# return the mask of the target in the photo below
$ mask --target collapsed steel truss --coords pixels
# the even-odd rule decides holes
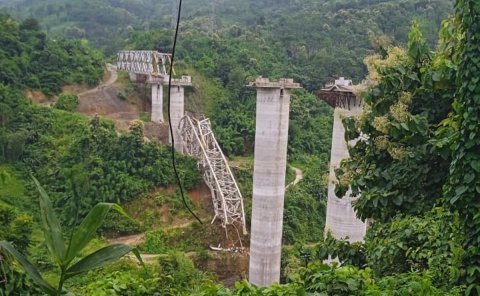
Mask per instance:
[[[171,64],[171,54],[160,53],[156,51],[151,51],[137,50],[135,51],[120,51],[117,55],[117,66],[118,70],[124,70],[132,73],[139,74],[159,76],[164,76],[168,75],[166,68],[167,63]]]
[[[212,223],[218,218],[222,221],[222,226],[241,224],[244,235],[247,233],[246,228],[243,198],[236,182],[225,157],[213,133],[209,119],[202,119],[198,120],[186,115],[181,120],[179,124],[179,129],[184,145],[184,152],[197,158],[199,167],[203,173],[203,177],[205,182],[211,191],[215,214]]]

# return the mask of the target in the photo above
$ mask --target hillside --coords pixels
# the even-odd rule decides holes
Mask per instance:
[[[2,16],[0,24],[2,40],[6,46],[2,49],[3,63],[16,71],[8,71],[3,66],[0,99],[2,126],[0,130],[2,188],[0,192],[1,210],[12,214],[5,223],[5,229],[29,226],[21,231],[5,230],[1,239],[12,241],[37,264],[41,265],[47,275],[53,272],[51,259],[45,259],[47,248],[38,246],[43,240],[31,234],[41,231],[37,223],[24,225],[39,215],[36,206],[36,190],[25,190],[33,187],[30,173],[37,177],[50,197],[62,224],[69,230],[77,224],[97,202],[119,202],[138,220],[134,223],[122,220],[118,215],[110,216],[99,234],[110,236],[146,232],[145,239],[140,248],[156,257],[161,253],[176,251],[206,253],[210,245],[216,246],[224,240],[218,225],[199,227],[186,212],[178,194],[169,188],[174,183],[171,166],[166,147],[154,141],[144,143],[142,124],[137,122],[130,126],[130,132],[117,133],[117,129],[108,118],[114,110],[108,110],[105,118],[83,116],[74,111],[85,112],[85,104],[90,104],[98,111],[102,102],[95,97],[90,98],[87,94],[108,92],[110,86],[104,84],[94,87],[100,80],[102,55],[91,48],[87,40],[72,40],[51,37],[41,32],[37,22],[31,19],[19,22],[8,16]],[[329,107],[304,91],[295,94],[292,109],[292,150],[296,151],[297,161],[307,175],[300,184],[289,190],[286,204],[289,222],[285,224],[285,242],[289,244],[302,241],[313,242],[321,236],[324,221],[324,181],[313,176],[324,173],[329,144],[329,131],[331,124]],[[234,141],[222,141],[225,151],[233,155],[247,155],[237,160],[242,164],[236,170],[245,196],[248,215],[251,201],[252,162],[249,156],[252,148],[250,140],[243,148],[239,141],[252,138],[254,119],[252,113],[253,92],[242,87],[245,76],[238,76],[234,81],[228,72],[224,72],[225,82],[217,83],[212,76],[214,69],[199,69],[195,78],[204,79],[187,98],[188,103],[199,99],[201,105],[217,110],[223,107],[225,117],[217,116],[216,122],[229,118],[227,109],[214,99],[223,99],[225,104],[238,93],[251,106],[243,111],[246,117],[234,117],[235,122],[250,126],[248,131],[237,125],[238,130],[216,124],[221,138]],[[190,158],[180,157],[179,165],[185,189],[193,189],[192,195],[196,197],[195,210],[205,220],[210,220],[211,203],[207,194],[203,193],[194,164]],[[211,264],[222,258],[209,260],[206,256],[195,259],[199,265],[218,274],[220,278],[232,278],[223,269],[232,270],[231,265],[212,269]],[[35,93],[53,97],[40,105],[25,98],[25,94]],[[240,61],[235,52],[236,40],[225,45],[238,69]],[[19,284],[25,292],[33,287],[31,281],[26,280]],[[188,225],[180,231],[166,226],[171,223]],[[182,68],[190,64],[192,70],[198,66],[186,56]],[[82,93],[61,93],[62,89],[81,89]],[[222,97],[209,98],[211,91],[221,93]],[[307,207],[313,215],[305,216],[301,209]],[[116,268],[133,273],[131,266]],[[140,92],[139,88],[134,87],[125,93]],[[307,118],[310,113],[318,114],[318,118]],[[239,100],[235,108],[241,109],[243,104]],[[12,269],[13,277],[19,277],[16,269]],[[305,126],[311,133],[300,133]],[[106,243],[100,239],[97,245],[101,246]],[[289,173],[289,182],[293,180],[293,173]],[[323,147],[313,154],[314,147]],[[123,102],[115,98],[120,103],[128,106],[128,101]],[[204,42],[201,37],[192,42]],[[250,76],[256,77],[253,68]],[[246,261],[241,255],[237,260]],[[35,65],[42,65],[37,68],[28,68]],[[306,166],[307,159],[313,162]],[[240,275],[242,270],[233,270]],[[266,60],[263,67],[269,67]]]
[[[128,75],[103,66],[118,49],[149,49],[169,52],[172,44],[172,16],[175,12],[175,1],[133,0],[0,0],[1,10],[15,15],[0,14],[0,274],[0,295],[41,295],[40,289],[53,296],[70,292],[76,295],[265,295],[480,295],[479,206],[480,170],[479,31],[480,10],[476,0],[454,1],[440,0],[335,0],[281,1],[186,0],[175,66],[178,75],[192,75],[193,87],[186,90],[186,110],[210,117],[214,132],[234,171],[245,200],[247,228],[251,219],[255,129],[255,90],[245,85],[260,75],[271,78],[292,77],[305,88],[293,92],[290,107],[286,183],[291,184],[285,194],[280,284],[259,288],[243,280],[248,276],[249,237],[225,230],[212,220],[211,192],[201,181],[201,173],[194,158],[175,153],[182,184],[187,193],[185,203],[202,219],[200,224],[185,208],[171,164],[170,148],[152,137],[147,138],[149,92],[145,85],[128,82]],[[358,216],[370,224],[364,242],[349,243],[324,233],[329,160],[332,132],[332,108],[315,96],[313,91],[339,75],[370,82],[361,94],[365,105],[361,116],[343,119],[351,157],[343,161],[335,173],[339,180],[336,190],[340,197],[349,190],[359,198],[353,203]],[[147,264],[141,267],[132,255],[117,261],[134,246],[108,244],[124,242],[134,245]],[[87,214],[110,206],[113,213]],[[33,265],[26,264],[12,248],[23,254]],[[334,257],[342,264],[324,265]],[[154,133],[167,126],[156,123]]]
[[[386,35],[395,43],[404,43],[413,17],[417,19],[430,45],[436,44],[439,23],[451,12],[453,0],[441,0],[427,1],[423,0],[353,1],[239,1],[230,0],[202,1],[188,0],[184,2],[182,28],[183,34],[193,33],[224,38],[243,36],[248,39],[259,39],[266,48],[275,50],[286,56],[288,68],[282,75],[293,76],[310,89],[316,89],[334,75],[350,77],[359,82],[365,76],[366,70],[362,62],[364,56],[376,48],[372,43],[376,36]],[[36,17],[48,33],[62,35],[71,38],[87,38],[95,47],[103,49],[108,55],[122,49],[135,32],[171,28],[176,2],[163,0],[159,1],[86,0],[72,2],[65,0],[16,0],[4,6],[4,10],[21,18]]]

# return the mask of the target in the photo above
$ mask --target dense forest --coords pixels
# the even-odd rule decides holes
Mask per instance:
[[[245,196],[247,223],[250,219],[255,119],[255,91],[244,86],[259,75],[272,78],[292,77],[305,88],[293,93],[291,104],[287,163],[303,171],[303,181],[286,191],[283,237],[282,283],[260,289],[243,280],[227,287],[206,267],[212,262],[234,260],[208,251],[222,230],[194,222],[181,201],[171,163],[169,147],[155,140],[146,140],[143,121],[133,121],[128,131],[119,131],[111,119],[78,113],[79,94],[65,91],[69,84],[92,88],[101,82],[105,65],[119,49],[152,49],[170,53],[172,44],[172,18],[176,13],[177,1],[63,0],[0,0],[0,6],[0,70],[0,267],[0,295],[144,295],[480,295],[480,271],[478,206],[480,163],[478,132],[480,108],[478,69],[480,11],[476,1],[419,0],[295,1],[185,1],[175,70],[193,76],[194,88],[187,91],[187,110],[210,116],[217,137],[226,155],[236,163],[235,173]],[[339,75],[368,83],[362,94],[366,107],[360,118],[344,118],[347,140],[359,139],[350,149],[351,156],[337,172],[339,196],[349,189],[359,197],[354,206],[360,219],[373,221],[363,243],[348,243],[324,234],[328,164],[331,143],[332,109],[311,93]],[[182,186],[192,193],[203,186],[194,158],[177,155]],[[109,246],[109,239],[144,232],[144,239],[133,252],[154,256],[152,261],[139,264],[133,259],[116,260],[133,249],[123,245]],[[192,200],[185,201],[204,220],[211,220],[211,205]],[[52,104],[37,103],[26,94],[35,90],[52,99]],[[125,83],[122,94],[143,93],[141,86]],[[323,265],[327,258],[338,258],[342,265]],[[288,168],[286,182],[292,182],[293,172]]]
[[[205,36],[214,42],[232,38],[249,43],[257,43],[262,47],[262,51],[274,51],[284,57],[276,62],[284,67],[284,72],[272,71],[268,74],[291,76],[302,83],[309,90],[317,88],[332,76],[340,75],[352,78],[357,81],[361,81],[367,72],[363,64],[363,57],[376,48],[369,40],[382,36],[396,43],[405,43],[411,20],[415,17],[420,24],[430,45],[435,45],[439,25],[442,19],[446,17],[452,6],[452,0],[367,1],[340,1],[336,0],[324,1],[237,1],[230,0],[200,1],[186,0],[184,5],[181,29],[184,33],[189,32]],[[104,49],[107,54],[111,54],[120,49],[139,31],[148,32],[159,29],[172,29],[172,18],[176,13],[176,1],[163,1],[141,0],[136,1],[90,0],[79,1],[53,0],[19,0],[8,2],[3,10],[22,18],[36,17],[50,34],[70,37],[74,39],[87,38],[95,47]],[[162,44],[157,44],[164,50],[172,48],[162,40]],[[185,34],[183,40],[189,40]]]

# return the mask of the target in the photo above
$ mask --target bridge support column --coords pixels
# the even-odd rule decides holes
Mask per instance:
[[[280,268],[285,182],[289,117],[290,89],[299,88],[299,84],[295,83],[290,79],[282,79],[278,82],[271,82],[267,79],[257,77],[257,80],[249,85],[256,87],[257,91],[256,126],[254,160],[253,193],[250,252],[249,281],[257,286],[268,286],[280,280]]]
[[[335,185],[336,181],[335,170],[340,164],[341,160],[349,157],[348,148],[344,138],[345,130],[342,123],[342,117],[356,116],[362,113],[362,106],[354,105],[349,110],[340,108],[335,108],[334,117],[330,163],[329,181],[328,186],[328,195],[325,231],[330,232],[335,239],[344,239],[348,237],[348,242],[361,242],[366,234],[367,224],[358,219],[351,203],[356,199],[351,196],[350,189],[343,198],[338,198],[335,194]]]
[[[152,85],[151,83],[152,91],[152,100],[151,121],[156,122],[164,122],[163,109],[163,85],[158,83],[153,83]]]
[[[180,134],[179,125],[181,118],[185,115],[184,108],[184,86],[176,85],[172,85],[170,95],[170,99],[171,109],[170,111],[172,128],[173,132],[174,147],[177,152],[183,152],[183,142],[182,138]],[[169,141],[172,145],[172,136],[169,132]]]

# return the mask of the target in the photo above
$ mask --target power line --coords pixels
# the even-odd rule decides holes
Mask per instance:
[[[174,140],[172,123],[171,118],[171,88],[173,68],[177,40],[178,36],[179,26],[181,16],[182,0],[179,0],[178,12],[177,17],[175,29],[175,33],[173,43],[170,68],[169,70],[168,97],[168,118],[169,126],[171,141],[171,156],[173,168],[175,174],[182,199],[184,205],[191,214],[202,224],[203,223],[199,218],[190,208],[186,202],[182,184],[176,165],[176,160],[174,146]]]

